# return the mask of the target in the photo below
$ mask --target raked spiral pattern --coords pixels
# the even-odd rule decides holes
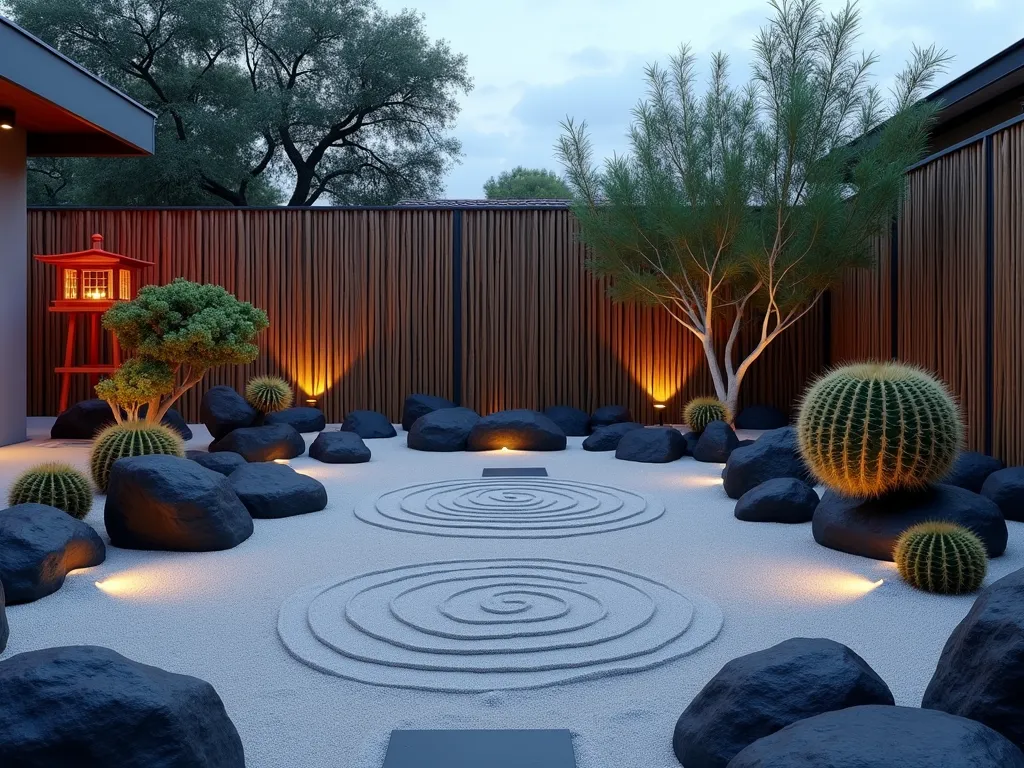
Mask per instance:
[[[553,538],[593,534],[641,525],[659,518],[665,511],[660,501],[632,492],[595,484],[547,478],[478,478],[444,481],[403,487],[363,501],[355,510],[356,516],[367,523],[392,530],[438,536],[484,538]]]
[[[496,559],[427,563],[380,571],[302,589],[285,602],[279,614],[279,635],[290,653],[301,662],[326,673],[371,684],[428,690],[469,692],[534,687],[646,669],[689,654],[715,639],[722,625],[721,610],[704,597],[682,594],[648,578],[602,566],[545,559]]]

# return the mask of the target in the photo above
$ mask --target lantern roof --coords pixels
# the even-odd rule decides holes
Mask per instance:
[[[36,260],[51,264],[67,264],[71,262],[78,262],[99,265],[118,265],[138,269],[153,266],[153,262],[143,260],[107,251],[102,248],[103,242],[103,235],[95,234],[91,237],[92,247],[86,250],[61,254],[33,255]]]

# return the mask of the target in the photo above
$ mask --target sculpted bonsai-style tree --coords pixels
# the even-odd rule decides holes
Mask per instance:
[[[876,56],[855,52],[860,17],[853,3],[827,16],[817,0],[772,0],[773,16],[754,41],[752,77],[742,89],[730,85],[726,56],[713,56],[707,90],[698,94],[692,53],[684,46],[666,71],[656,65],[647,69],[648,97],[635,109],[628,153],[595,168],[585,123],[567,122],[556,150],[574,193],[574,208],[593,274],[609,278],[612,297],[660,306],[701,341],[718,398],[735,414],[741,384],[751,365],[777,337],[807,313],[847,268],[872,265],[875,238],[889,227],[905,193],[904,169],[924,156],[936,105],[919,99],[949,58],[934,47],[915,49],[887,99],[869,77]],[[752,325],[753,342],[740,342],[743,326]]]
[[[167,285],[143,287],[135,300],[115,303],[103,316],[103,326],[116,334],[122,346],[133,354],[111,377],[97,384],[96,393],[109,403],[118,423],[122,422],[121,409],[127,414],[127,421],[139,421],[141,407],[146,405],[145,422],[158,424],[171,406],[189,389],[197,384],[209,369],[217,366],[250,363],[257,357],[256,336],[269,325],[265,311],[239,300],[220,286],[193,283],[180,278]]]

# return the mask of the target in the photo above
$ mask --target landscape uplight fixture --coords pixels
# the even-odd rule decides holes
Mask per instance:
[[[12,130],[15,126],[15,112],[13,108],[5,107],[0,107],[0,129],[7,130]]]
[[[306,404],[309,406],[316,406],[317,401],[316,398],[311,397],[306,399]]]
[[[665,403],[655,403],[653,407],[658,411],[658,418],[659,426],[664,426],[664,413],[667,406]]]

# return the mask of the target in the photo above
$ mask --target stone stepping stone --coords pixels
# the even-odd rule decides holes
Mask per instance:
[[[569,730],[396,730],[391,733],[383,768],[532,768],[575,768],[576,763],[571,734]]]
[[[92,646],[68,646],[20,653],[0,663],[0,736],[4,765],[34,768],[57,765],[114,766],[121,768],[152,768],[176,766],[204,766],[208,768],[245,768],[243,744],[216,690],[207,681],[135,662],[107,648]]]
[[[105,544],[92,526],[71,516],[59,509],[42,504],[28,503],[14,506],[0,512],[0,578],[7,605],[30,602],[56,592],[62,585],[69,571],[101,564],[105,559]]]
[[[253,532],[252,518],[233,490],[228,478],[189,459],[165,455],[148,455],[119,459],[112,467],[104,512],[105,525],[112,545],[132,549],[182,551],[216,551],[232,548],[248,538]]]
[[[302,455],[306,449],[304,439],[294,428],[286,424],[270,425],[240,428],[233,430],[224,437],[211,443],[208,449],[211,452],[228,451],[239,453],[247,462],[267,462],[279,459],[291,459]]]
[[[422,417],[438,410],[455,408],[456,404],[446,398],[425,394],[411,394],[406,399],[403,406],[402,425],[404,431],[410,431],[417,420]]]
[[[313,407],[292,407],[268,414],[263,418],[263,423],[268,425],[281,424],[286,424],[293,427],[297,432],[304,433],[320,432],[326,428],[326,419],[324,414],[320,409]]]
[[[359,435],[353,432],[337,431],[320,433],[309,448],[309,457],[322,462],[334,464],[351,464],[368,462],[371,458],[371,452]]]
[[[220,473],[226,476],[247,463],[245,458],[239,454],[229,451],[212,452],[195,450],[190,450],[186,452],[186,457],[206,468]]]
[[[297,472],[289,466],[274,463],[246,464],[232,473],[228,479],[232,488],[254,519],[274,519],[316,512],[326,508],[328,497],[324,485],[315,479]]]
[[[341,430],[354,432],[364,439],[384,439],[397,436],[397,432],[387,416],[379,412],[368,410],[357,410],[349,413],[341,426]]]

